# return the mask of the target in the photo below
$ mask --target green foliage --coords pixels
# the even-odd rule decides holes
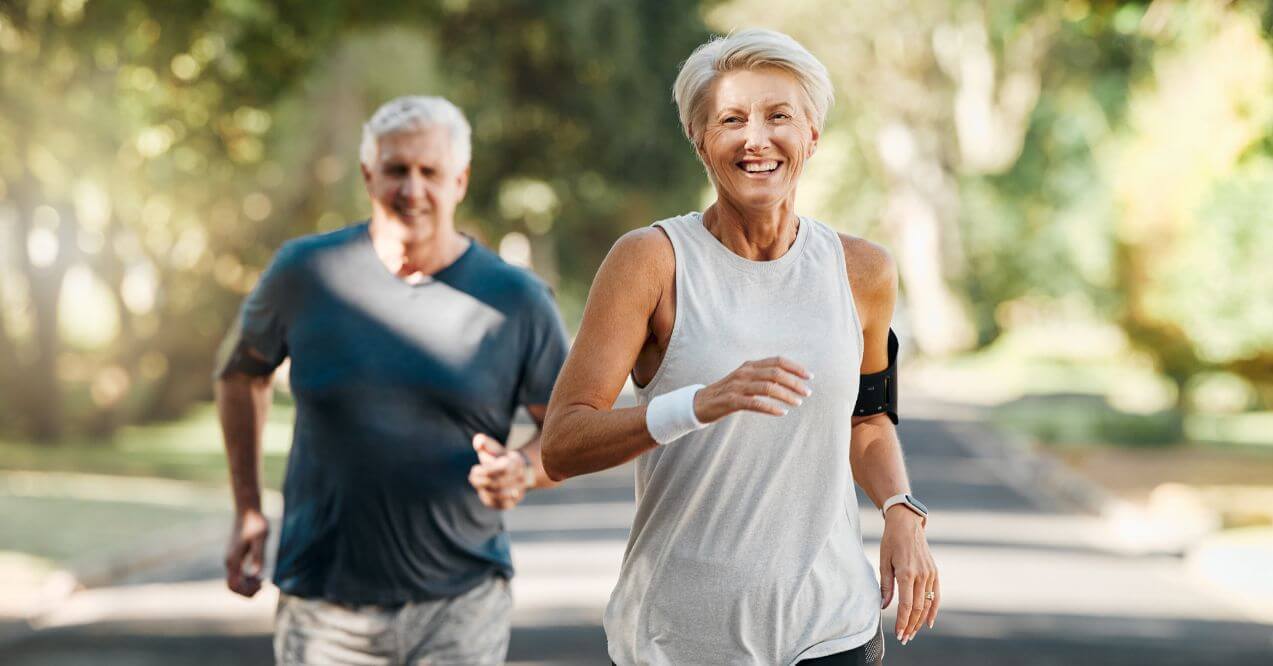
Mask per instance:
[[[678,126],[669,90],[679,62],[707,37],[701,14],[719,31],[756,24],[788,31],[828,64],[839,99],[801,189],[801,208],[841,229],[886,242],[897,256],[912,331],[920,347],[942,351],[948,338],[988,345],[1014,324],[1014,312],[1074,311],[1115,321],[1181,387],[1201,371],[1223,370],[1253,381],[1258,404],[1273,405],[1273,281],[1267,263],[1273,232],[1273,109],[1269,3],[968,2],[837,3],[820,0],[784,2],[438,0],[404,5],[327,0],[0,0],[0,427],[45,439],[79,433],[108,433],[126,423],[176,415],[207,394],[212,350],[269,257],[287,237],[338,227],[367,214],[356,155],[361,124],[379,103],[405,93],[442,94],[465,108],[474,128],[473,178],[460,225],[492,246],[516,231],[529,240],[534,268],[555,285],[569,320],[574,318],[604,253],[621,232],[697,206],[707,182]]]
[[[1159,315],[1177,323],[1201,362],[1221,366],[1273,352],[1273,264],[1268,259],[1273,256],[1273,159],[1262,154],[1211,188],[1197,214],[1196,223],[1190,226],[1180,240],[1171,261],[1176,270],[1164,279],[1164,291],[1171,295],[1160,304]],[[1273,367],[1261,380],[1273,381]]]
[[[1182,414],[1174,409],[1147,414],[1128,413],[1115,409],[1098,396],[1084,395],[1038,395],[1005,404],[994,411],[993,420],[1000,425],[1025,432],[1042,442],[1052,444],[1085,444],[1105,442],[1134,446],[1160,446],[1182,443],[1184,430]]]
[[[0,231],[14,242],[0,245],[0,393],[0,418],[41,439],[57,439],[65,429],[108,433],[122,423],[177,415],[193,400],[207,395],[212,350],[273,250],[288,237],[338,226],[365,214],[357,162],[360,125],[377,105],[398,94],[421,93],[446,95],[466,110],[475,128],[474,174],[464,225],[493,244],[510,230],[531,234],[538,268],[578,301],[606,248],[621,232],[689,206],[701,180],[693,157],[679,138],[668,93],[678,59],[705,36],[693,2],[425,2],[407,6],[334,0],[298,1],[229,0],[48,2],[0,4]],[[538,192],[545,211],[516,205],[527,191]]]

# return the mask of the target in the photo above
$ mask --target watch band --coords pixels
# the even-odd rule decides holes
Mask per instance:
[[[528,454],[520,448],[515,451],[522,458],[524,465],[524,484],[526,488],[533,488],[537,480],[537,475],[535,471],[533,462]]]
[[[902,504],[922,518],[925,527],[928,515],[928,509],[920,502],[908,493],[900,493],[885,500],[881,508],[881,514],[886,515],[888,509],[897,504]]]

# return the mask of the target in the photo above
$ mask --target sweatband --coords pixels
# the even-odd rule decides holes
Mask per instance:
[[[653,439],[661,445],[668,444],[689,433],[708,426],[697,419],[694,409],[694,395],[705,386],[701,384],[692,384],[658,396],[651,400],[647,407],[646,416],[647,427]]]

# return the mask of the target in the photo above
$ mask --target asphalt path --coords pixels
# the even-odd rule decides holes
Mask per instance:
[[[1021,457],[977,421],[921,416],[904,420],[901,431],[914,491],[934,510],[928,536],[942,573],[944,608],[934,629],[922,631],[907,647],[888,637],[885,664],[1019,665],[1273,664],[1273,626],[1259,623],[1207,585],[1182,556],[1133,554],[1113,546],[1117,528],[1062,494],[1021,475]],[[238,600],[222,588],[218,548],[138,573],[109,587],[84,590],[42,620],[42,629],[0,647],[0,663],[12,666],[90,664],[121,665],[271,664],[270,622],[276,591],[267,588],[253,601]],[[536,492],[507,516],[519,575],[513,584],[516,608],[509,660],[513,664],[608,664],[600,616],[617,572],[633,510],[632,471],[624,467],[572,480],[557,489]],[[864,547],[874,562],[878,556],[881,519],[861,493]]]

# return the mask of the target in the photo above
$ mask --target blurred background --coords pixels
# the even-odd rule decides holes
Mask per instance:
[[[212,355],[246,293],[283,240],[360,221],[369,213],[356,158],[362,123],[379,104],[400,94],[443,94],[464,109],[474,128],[473,180],[459,220],[464,231],[553,284],[568,327],[576,328],[593,272],[621,233],[711,202],[710,187],[679,127],[669,88],[681,61],[711,34],[760,25],[790,33],[829,66],[838,99],[800,188],[800,212],[890,247],[902,273],[897,328],[904,338],[903,435],[915,490],[936,511],[930,532],[946,589],[944,617],[905,648],[890,639],[888,663],[1273,663],[1273,289],[1273,4],[1258,1],[918,0],[887,2],[716,0],[436,0],[402,4],[331,0],[0,0],[0,662],[24,663],[268,663],[271,591],[248,603],[223,591],[217,564],[230,521],[224,455],[210,400]],[[624,467],[539,494],[508,515],[520,571],[512,662],[597,664],[606,660],[599,622],[631,517],[631,471]],[[267,485],[279,488],[292,415],[283,374],[265,445]],[[867,552],[877,556],[879,521],[863,496]]]

